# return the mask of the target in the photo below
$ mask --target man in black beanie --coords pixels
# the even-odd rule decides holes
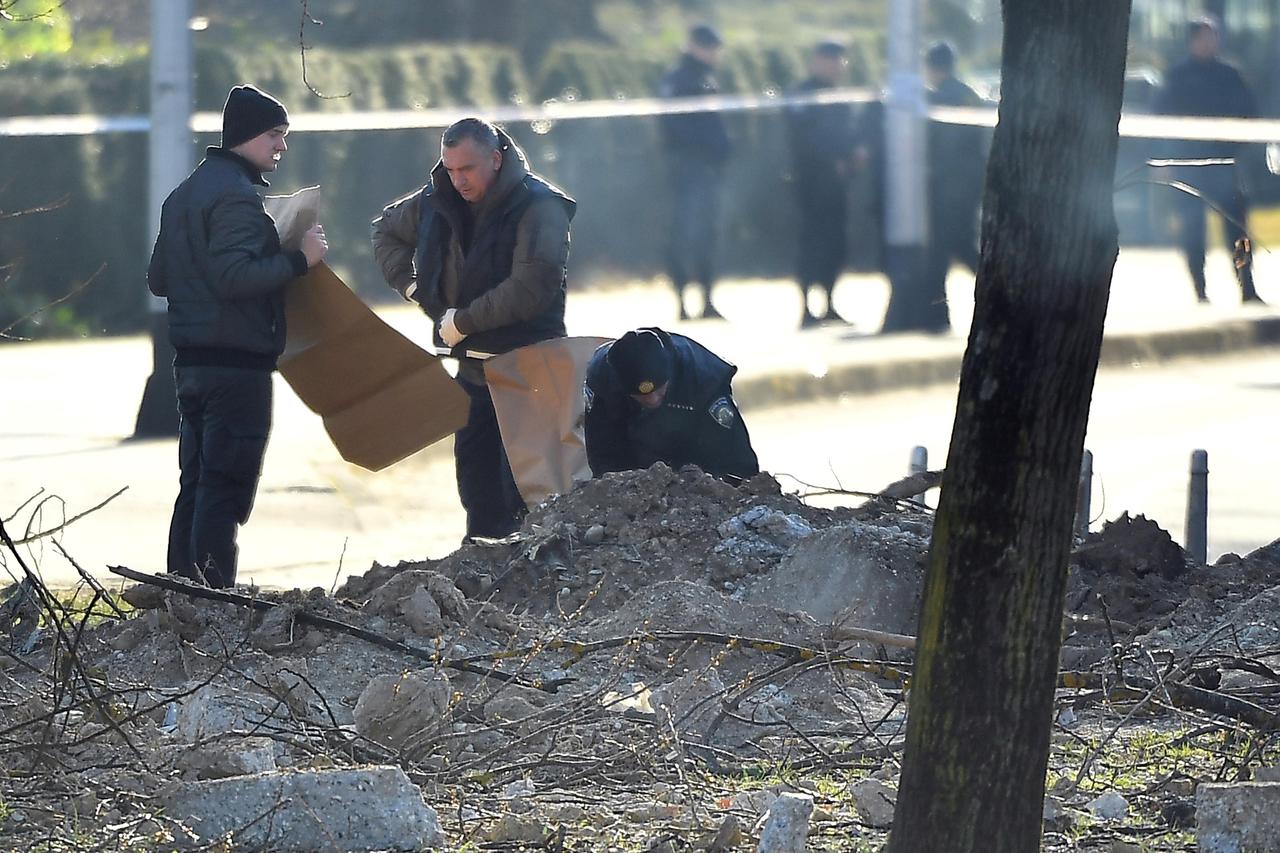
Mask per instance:
[[[647,468],[659,460],[676,469],[692,464],[719,478],[738,483],[760,471],[746,426],[732,396],[731,381],[738,369],[688,337],[653,328],[641,328],[599,348],[591,360],[584,387],[586,448],[591,471],[598,477],[608,472]]]
[[[224,106],[221,146],[208,147],[204,161],[166,198],[147,274],[150,292],[167,300],[170,338],[176,353],[174,369],[181,419],[179,445],[180,487],[172,518],[168,548],[168,571],[218,588],[235,585],[238,526],[247,522],[255,495],[271,421],[272,375],[285,341],[284,287],[324,258],[328,246],[319,224],[304,234],[300,250],[286,251],[255,187],[268,186],[262,173],[274,171],[287,148],[288,114],[280,102],[253,86],[233,87]]]

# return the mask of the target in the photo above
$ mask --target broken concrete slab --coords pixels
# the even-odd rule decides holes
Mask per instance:
[[[875,778],[868,777],[855,783],[848,790],[853,799],[855,808],[861,818],[867,825],[878,828],[888,828],[892,825],[897,795],[896,789]]]
[[[1252,782],[1231,784],[1204,783],[1198,786],[1196,802],[1198,850],[1202,853],[1280,853],[1280,782]]]
[[[765,819],[756,853],[805,853],[811,815],[814,808],[814,799],[810,794],[784,793],[771,805]]]
[[[230,838],[232,849],[269,849],[275,851],[406,851],[440,847],[446,842],[434,810],[423,802],[421,792],[399,767],[375,766],[362,768],[316,771],[282,771],[210,781],[178,783],[160,797],[168,816],[178,820],[194,834],[191,846],[206,845],[218,839]]]
[[[272,707],[279,704],[267,696],[207,683],[181,702],[176,713],[176,736],[186,743],[194,743],[206,738],[251,730],[272,715]]]
[[[183,779],[194,780],[211,780],[273,771],[277,769],[274,742],[270,738],[254,737],[243,738],[230,736],[224,740],[213,740],[197,746],[180,745],[174,757],[174,766],[181,771]]]

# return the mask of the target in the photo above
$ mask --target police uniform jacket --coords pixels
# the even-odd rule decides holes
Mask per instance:
[[[692,464],[720,479],[746,479],[760,470],[744,421],[733,399],[730,382],[738,369],[688,337],[654,329],[674,356],[671,376],[663,405],[648,411],[632,399],[606,359],[611,344],[604,344],[592,357],[585,384],[585,438],[589,464],[595,477],[614,471],[645,469],[660,460],[675,469]]]

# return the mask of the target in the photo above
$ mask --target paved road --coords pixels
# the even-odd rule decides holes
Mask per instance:
[[[45,529],[127,487],[125,495],[64,531],[61,542],[74,559],[97,573],[110,563],[151,571],[161,569],[170,507],[176,490],[176,449],[173,441],[127,442],[151,355],[146,340],[135,338],[0,347],[0,512],[10,530]],[[1100,378],[1089,441],[1100,477],[1094,507],[1110,518],[1124,509],[1154,515],[1180,539],[1188,455],[1195,446],[1209,450],[1211,470],[1210,554],[1256,547],[1280,535],[1275,472],[1280,470],[1280,446],[1272,439],[1280,405],[1280,350],[1245,357],[1108,371]],[[443,555],[453,548],[463,532],[447,441],[375,475],[344,463],[329,444],[320,423],[278,379],[275,426],[254,517],[242,533],[242,577],[273,585],[330,586],[339,570],[363,572],[374,559],[386,562]],[[941,387],[748,411],[749,422],[763,465],[808,482],[872,490],[902,475],[913,444],[928,445],[936,466],[945,454],[955,389]],[[779,331],[780,314],[799,314],[798,297],[784,286],[748,282],[725,287],[723,308],[731,323],[693,323],[687,329],[752,370],[768,369],[764,346],[821,354],[836,345],[912,351],[937,340],[907,337],[855,341],[839,330]],[[614,334],[636,323],[669,323],[674,303],[662,289],[631,289],[571,300],[570,332]],[[1168,310],[1179,318],[1196,311],[1175,280],[1124,276],[1107,325],[1140,323],[1142,289],[1159,287],[1175,304]],[[837,307],[861,325],[874,317],[882,283],[850,277],[837,292]],[[35,543],[30,557],[56,582],[74,577],[74,570],[47,543]],[[421,316],[402,308],[383,315],[418,341],[426,331]],[[952,281],[955,315],[967,318],[966,281]],[[1210,313],[1234,312],[1229,294],[1218,286]],[[8,521],[22,503],[37,494],[47,499],[34,519],[30,503]],[[1157,269],[1175,271],[1165,259]]]

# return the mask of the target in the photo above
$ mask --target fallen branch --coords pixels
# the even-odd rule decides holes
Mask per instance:
[[[1160,689],[1164,689],[1175,706],[1209,712],[1247,723],[1265,731],[1280,731],[1280,714],[1249,701],[1225,694],[1176,682],[1158,683],[1149,679],[1128,676],[1123,684],[1117,684],[1096,673],[1084,672],[1064,672],[1059,674],[1058,687],[1073,689],[1101,689],[1109,691],[1112,698],[1148,698]]]
[[[348,635],[391,650],[447,668],[515,684],[549,693],[555,693],[559,687],[574,680],[568,678],[549,681],[531,681],[496,669],[477,666],[465,661],[445,659],[436,653],[414,647],[369,630],[303,610],[293,612],[294,620],[319,628]],[[217,590],[195,585],[183,579],[140,572],[122,566],[108,566],[109,571],[125,578],[192,597],[227,603],[260,611],[269,611],[281,606],[273,602],[223,590]]]

